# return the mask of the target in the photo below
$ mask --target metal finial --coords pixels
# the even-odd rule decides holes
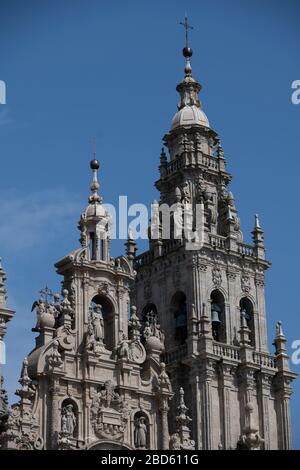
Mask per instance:
[[[180,25],[184,26],[185,30],[185,48],[187,49],[189,48],[188,41],[189,38],[188,35],[189,30],[193,29],[193,28],[188,22],[187,14],[185,14],[185,17],[184,22],[180,22]]]

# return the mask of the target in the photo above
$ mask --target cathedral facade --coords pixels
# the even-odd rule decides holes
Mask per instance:
[[[111,218],[104,206],[99,191],[98,175],[99,163],[95,158],[91,161],[92,181],[88,205],[79,220],[80,246],[55,264],[57,272],[63,278],[61,295],[53,295],[49,289],[41,290],[41,297],[32,305],[37,317],[35,346],[23,362],[17,394],[21,400],[8,408],[5,391],[1,391],[1,449],[164,449],[242,449],[291,449],[291,425],[290,410],[291,382],[296,376],[289,367],[281,321],[277,323],[273,354],[269,351],[267,339],[264,274],[270,265],[265,256],[264,235],[257,215],[252,234],[253,244],[244,242],[233,194],[227,189],[232,178],[228,172],[219,136],[211,127],[199,100],[200,84],[193,78],[190,60],[193,50],[185,46],[183,53],[186,62],[183,81],[177,86],[180,101],[169,132],[164,136],[164,148],[160,155],[159,178],[155,184],[160,194],[159,202],[153,202],[157,217],[149,232],[149,250],[136,256],[136,244],[132,236],[128,237],[125,255],[113,258],[110,253]],[[1,337],[5,332],[5,324],[14,313],[6,308],[4,295],[0,294]],[[171,207],[169,236],[165,236],[161,206]],[[182,229],[175,216],[177,210],[192,221],[187,231]],[[201,222],[201,237],[191,239],[189,233],[196,233],[193,221],[197,212]],[[0,288],[4,289],[4,277],[0,270]]]

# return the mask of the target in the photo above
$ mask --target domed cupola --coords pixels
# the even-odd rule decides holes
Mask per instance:
[[[179,127],[202,126],[209,128],[209,122],[207,117],[201,108],[201,104],[198,95],[202,87],[199,82],[192,77],[192,70],[190,62],[190,58],[192,55],[192,49],[186,46],[183,50],[183,54],[186,59],[185,76],[182,82],[177,85],[176,89],[179,93],[181,98],[178,107],[178,112],[174,115],[171,126],[171,131]]]

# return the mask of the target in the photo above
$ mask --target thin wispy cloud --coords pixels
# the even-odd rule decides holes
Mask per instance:
[[[5,192],[5,194],[0,192],[0,241],[1,251],[22,250],[31,248],[42,241],[46,241],[52,238],[52,236],[62,231],[79,216],[82,209],[82,201],[79,201],[76,195],[67,192],[61,189],[55,189],[47,191],[26,194],[16,191]]]

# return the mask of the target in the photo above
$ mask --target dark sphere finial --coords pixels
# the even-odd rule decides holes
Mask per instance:
[[[187,58],[191,57],[193,53],[193,51],[191,47],[184,47],[182,52],[184,57]]]
[[[98,160],[96,159],[92,159],[94,160],[91,160],[90,164],[90,168],[93,170],[98,170],[100,166],[100,164]]]

